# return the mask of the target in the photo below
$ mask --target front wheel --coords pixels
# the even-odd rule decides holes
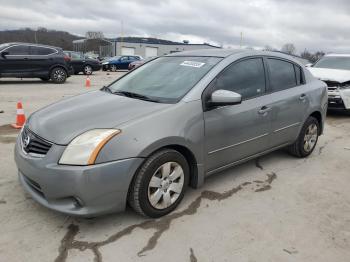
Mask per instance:
[[[301,158],[309,156],[313,151],[316,146],[318,139],[320,128],[320,127],[319,123],[317,119],[311,116],[305,121],[305,122],[302,128],[298,137],[297,141],[288,148],[290,153],[293,155]]]
[[[164,149],[150,156],[142,166],[134,178],[129,191],[129,203],[135,211],[143,215],[155,218],[163,216],[169,213],[175,209],[182,199],[184,195],[185,189],[188,184],[189,178],[189,166],[184,156],[177,151],[170,149]]]
[[[116,72],[117,70],[117,66],[116,65],[112,65],[111,64],[110,69],[112,72]]]
[[[65,82],[67,77],[67,73],[66,72],[63,68],[59,67],[54,67],[51,72],[50,77],[53,82],[57,84],[61,84]]]

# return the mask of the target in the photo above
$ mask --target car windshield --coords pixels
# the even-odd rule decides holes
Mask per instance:
[[[317,62],[315,64],[313,67],[318,68],[340,69],[343,70],[350,70],[350,55],[349,57],[343,56],[326,56],[322,58]]]
[[[208,71],[222,59],[217,57],[161,57],[150,62],[126,75],[109,86],[108,89],[113,93],[122,95],[126,95],[130,97],[164,103],[175,103],[181,99]]]

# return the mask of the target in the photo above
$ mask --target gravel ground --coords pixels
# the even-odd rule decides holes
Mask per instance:
[[[129,209],[125,212],[92,219],[80,219],[63,215],[42,207],[31,199],[22,189],[17,180],[17,172],[13,157],[14,140],[18,132],[7,125],[15,121],[16,101],[21,100],[27,115],[42,107],[65,97],[97,89],[110,82],[124,73],[114,73],[98,72],[91,76],[92,85],[90,89],[85,89],[85,75],[72,76],[63,86],[34,80],[0,79],[0,86],[0,209],[0,261],[124,261],[260,261],[333,261],[342,262],[349,261],[350,253],[350,177],[348,162],[350,158],[350,116],[342,114],[330,114],[327,119],[325,131],[312,155],[306,159],[297,159],[282,151],[278,151],[208,178],[203,188],[195,190],[189,189],[186,194],[184,200],[175,212],[158,220],[146,219],[139,216]]]

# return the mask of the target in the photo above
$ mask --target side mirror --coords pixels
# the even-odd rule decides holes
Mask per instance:
[[[304,66],[306,67],[312,67],[314,65],[311,63],[309,63]]]
[[[2,56],[5,60],[6,58],[6,57],[9,53],[5,51],[6,52],[2,52],[1,54],[1,58]]]
[[[208,102],[208,105],[212,107],[241,104],[240,103],[242,102],[242,96],[239,94],[231,91],[225,90],[215,90],[211,95],[211,97]]]

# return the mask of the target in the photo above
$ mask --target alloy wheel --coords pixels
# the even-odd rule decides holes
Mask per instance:
[[[180,164],[173,162],[166,162],[158,168],[151,178],[148,188],[148,199],[153,208],[160,209],[165,209],[172,205],[179,197],[183,189],[184,183],[184,172]]]
[[[84,73],[87,75],[91,75],[92,73],[92,67],[88,65],[87,64],[84,68]]]
[[[314,124],[309,125],[309,126],[306,130],[304,138],[304,143],[303,147],[306,152],[308,152],[312,151],[315,146],[317,141],[318,131],[317,125],[313,123]]]
[[[64,70],[59,68],[58,68],[56,69],[55,70],[53,76],[54,80],[57,82],[61,82],[65,80],[66,76],[66,74]]]

